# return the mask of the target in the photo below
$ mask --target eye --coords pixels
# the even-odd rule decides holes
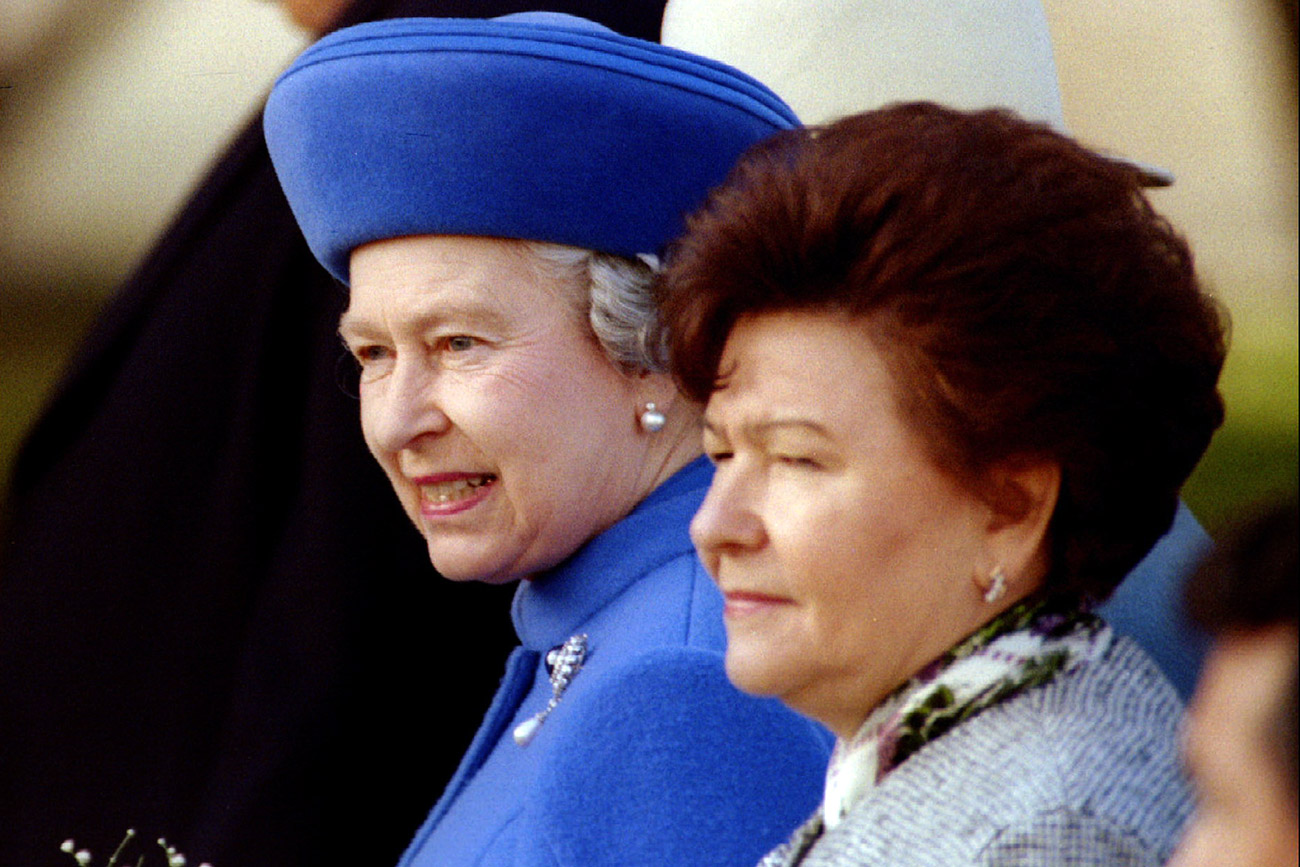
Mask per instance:
[[[802,469],[818,469],[822,466],[818,461],[813,458],[797,454],[778,454],[776,457],[777,462],[784,466]]]
[[[384,361],[390,357],[390,350],[385,346],[374,344],[368,344],[359,346],[353,349],[352,353],[357,360],[363,367]]]
[[[381,344],[366,343],[348,347],[349,351],[357,366],[359,373],[359,381],[365,383],[374,381],[384,376],[392,370],[396,353],[391,347]]]
[[[706,456],[714,465],[725,462],[733,456],[733,452],[729,447],[729,445],[717,431],[711,427],[706,427],[702,437],[701,445]]]
[[[463,352],[471,349],[478,345],[478,339],[467,335],[453,335],[446,338],[444,342],[446,349],[452,352]]]

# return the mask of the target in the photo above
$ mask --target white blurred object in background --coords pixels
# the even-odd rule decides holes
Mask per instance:
[[[0,0],[6,4],[0,22],[19,21],[17,40],[6,35],[0,70],[0,269],[0,290],[51,293],[111,290],[143,254],[231,135],[252,116],[278,72],[306,42],[275,4],[240,0],[143,0],[121,4]]]

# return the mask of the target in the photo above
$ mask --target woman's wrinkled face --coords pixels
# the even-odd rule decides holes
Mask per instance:
[[[724,594],[728,676],[742,691],[775,696],[843,736],[854,733],[871,708],[922,667],[970,631],[980,601],[971,576],[982,564],[982,531],[988,522],[988,509],[935,466],[920,438],[899,418],[893,380],[862,322],[821,313],[774,313],[741,319],[730,334],[720,366],[725,385],[713,394],[706,409],[705,450],[717,465],[713,484],[692,525],[692,536],[707,568]]]
[[[351,259],[352,296],[339,331],[361,367],[361,416],[365,441],[388,476],[405,509],[425,538],[432,563],[446,578],[498,582],[529,576],[562,560],[585,541],[623,517],[650,489],[642,467],[646,438],[637,436],[635,379],[621,374],[604,355],[578,311],[584,288],[542,266],[534,254],[518,242],[472,237],[420,236],[379,241],[355,250]]]

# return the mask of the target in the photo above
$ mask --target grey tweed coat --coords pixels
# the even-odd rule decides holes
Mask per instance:
[[[1192,809],[1192,794],[1179,769],[1177,732],[1183,709],[1175,691],[1146,654],[1127,638],[1117,637],[1099,659],[976,715],[916,753],[896,769],[833,830],[823,833],[820,812],[762,862],[765,867],[849,867],[854,864],[902,867],[1151,867],[1166,862]]]

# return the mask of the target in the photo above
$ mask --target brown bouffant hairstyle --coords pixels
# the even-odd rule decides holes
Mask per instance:
[[[1059,133],[1001,110],[965,112],[914,102],[852,116],[829,125],[779,134],[751,151],[687,224],[687,234],[671,249],[658,291],[669,367],[685,394],[702,403],[726,380],[718,365],[729,333],[739,317],[788,310],[823,312],[861,321],[897,382],[900,412],[927,443],[938,465],[985,497],[990,468],[1015,460],[1048,460],[1060,466],[1063,484],[1050,528],[1049,590],[1095,602],[1106,597],[1170,525],[1180,489],[1224,417],[1217,382],[1226,350],[1218,306],[1199,288],[1188,246],[1146,201],[1136,169],[1091,152]]]

